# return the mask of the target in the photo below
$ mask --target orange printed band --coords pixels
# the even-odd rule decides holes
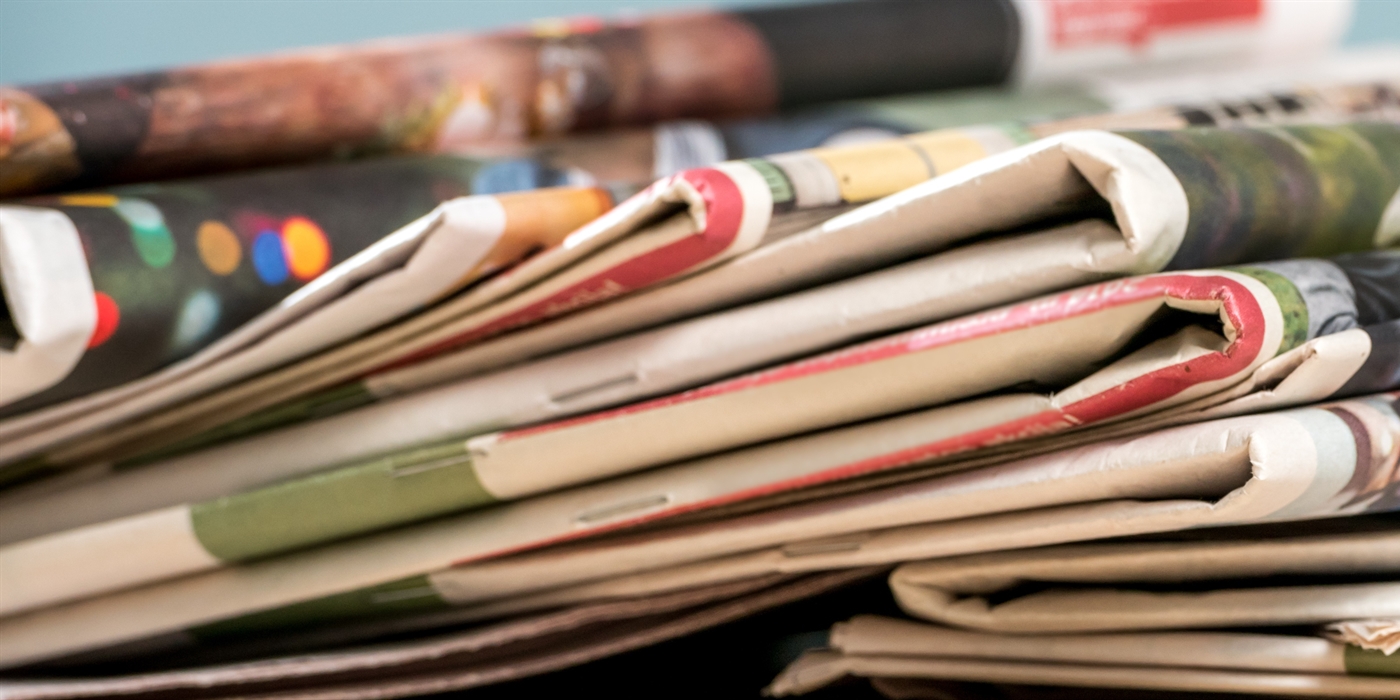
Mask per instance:
[[[611,209],[614,204],[608,191],[595,187],[560,187],[494,195],[505,212],[505,225],[498,241],[483,259],[474,274],[484,276],[514,264],[536,251],[557,245],[570,233]]]

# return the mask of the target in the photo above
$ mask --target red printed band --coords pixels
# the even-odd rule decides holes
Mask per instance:
[[[464,344],[600,303],[623,294],[649,287],[681,274],[728,251],[738,238],[745,205],[739,186],[726,174],[710,167],[682,172],[674,177],[688,182],[704,202],[706,226],[701,231],[627,260],[490,322],[438,342],[388,366],[408,365]],[[663,187],[655,187],[637,196],[653,196]]]
[[[885,454],[833,468],[736,490],[713,497],[651,510],[633,517],[610,520],[594,525],[580,525],[571,531],[526,544],[508,547],[453,562],[452,567],[483,560],[527,551],[652,522],[689,513],[867,474],[915,464],[921,461],[1011,440],[1014,434],[1028,437],[1055,432],[1069,426],[1061,412],[1048,411],[990,428],[949,439]],[[1211,277],[1193,279],[1221,281],[1233,289],[1235,308],[1241,319],[1262,318],[1262,311],[1250,303],[1253,297],[1233,280]],[[1208,293],[1189,298],[1222,298],[1211,293],[1215,288],[1198,288],[1188,282],[1184,288]],[[768,517],[779,518],[786,517],[782,511],[769,511]],[[1400,392],[1380,395],[1400,402]],[[1248,360],[1238,365],[1240,369],[1248,365]],[[1260,313],[1256,316],[1249,311],[1251,307]],[[1240,356],[1250,356],[1249,352],[1239,352]]]
[[[1190,386],[1189,379],[1199,382],[1227,376],[1251,364],[1263,343],[1262,312],[1250,291],[1234,279],[1218,276],[1167,275],[1117,280],[979,314],[770,369],[661,398],[605,411],[502,433],[501,441],[605,420],[837,370],[1068,319],[1156,297],[1170,297],[1188,300],[1220,299],[1240,335],[1225,354],[1210,354],[1124,384],[1132,391],[1114,391],[1111,396],[1087,398],[1066,409],[1070,420],[1092,421],[1162,400]],[[1138,397],[1151,397],[1150,401],[1127,408]],[[1054,412],[1057,422],[1067,418]]]
[[[1055,47],[1064,48],[1100,44],[1117,44],[1134,47],[1146,46],[1159,32],[1194,28],[1208,28],[1214,25],[1232,25],[1261,22],[1264,12],[1264,0],[1144,0],[1108,2],[1101,0],[1048,0],[1051,38]]]
[[[1194,386],[1231,377],[1249,368],[1259,357],[1268,329],[1263,310],[1254,294],[1240,282],[1224,276],[1197,277],[1184,275],[1159,277],[1165,292],[1173,297],[1186,300],[1212,299],[1221,302],[1223,312],[1236,333],[1235,339],[1223,352],[1207,354],[1136,377],[1106,392],[1085,398],[1061,409],[1066,416],[1080,424],[1095,422],[1125,414],[1170,398]]]

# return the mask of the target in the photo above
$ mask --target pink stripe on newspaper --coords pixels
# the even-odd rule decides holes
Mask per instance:
[[[657,284],[723,254],[733,245],[738,236],[745,204],[738,185],[724,172],[710,168],[687,170],[674,176],[690,183],[704,201],[706,226],[703,230],[667,245],[634,257],[511,313],[441,341],[372,371],[407,365],[457,346],[599,303],[620,295]],[[652,196],[656,186],[637,196]]]

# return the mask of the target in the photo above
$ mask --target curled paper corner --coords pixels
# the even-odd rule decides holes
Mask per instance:
[[[1334,641],[1358,647],[1362,649],[1380,651],[1388,656],[1400,649],[1400,619],[1394,618],[1369,619],[1345,621],[1328,624],[1323,630],[1323,634]]]
[[[8,205],[0,207],[0,318],[8,328],[0,331],[0,407],[52,387],[70,374],[87,349],[103,343],[115,328],[120,310],[110,297],[95,292],[83,242],[73,221],[60,212],[35,207]]]

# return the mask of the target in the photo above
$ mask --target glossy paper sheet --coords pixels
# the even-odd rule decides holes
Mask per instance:
[[[877,4],[848,2],[669,15],[612,23],[586,18],[538,23],[531,30],[394,40],[141,74],[4,89],[0,96],[0,193],[13,194],[104,180],[143,180],[220,169],[384,151],[439,152],[592,128],[696,116],[733,116],[768,112],[782,106],[901,92],[1002,83],[1015,72],[1026,79],[1052,79],[1098,67],[1173,62],[1206,57],[1255,58],[1320,52],[1339,38],[1351,10],[1348,3],[1309,4],[1248,0],[1201,4],[1153,0],[1145,13],[1071,2],[966,1],[927,3],[886,0]],[[1114,30],[1084,31],[1085,24]]]

